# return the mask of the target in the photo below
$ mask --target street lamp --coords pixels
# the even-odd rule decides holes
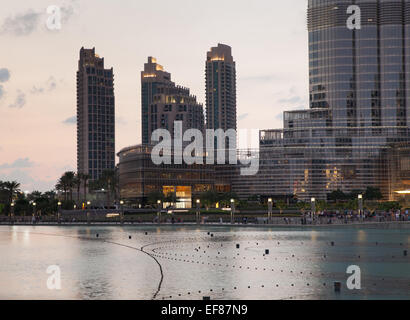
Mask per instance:
[[[198,225],[200,222],[200,199],[197,199],[196,202],[196,221]]]
[[[36,212],[36,203],[34,202],[32,203],[33,207],[33,223],[35,223],[35,219],[37,218],[35,218]]]
[[[358,195],[359,211],[359,217],[361,217],[363,212],[363,195],[361,194]]]
[[[271,222],[272,214],[273,202],[272,198],[269,198],[268,201],[268,224],[272,223]]]
[[[233,199],[230,200],[231,204],[231,224],[234,224],[235,207],[235,200]]]
[[[161,202],[162,204],[161,200],[159,200],[157,201],[158,207],[157,215],[158,219],[158,224],[162,223],[161,222]]]
[[[10,213],[11,223],[14,223],[14,207],[15,205],[13,201],[11,204],[11,211]]]
[[[311,199],[311,207],[312,215],[315,216],[316,214],[316,200],[313,196]]]
[[[62,223],[61,222],[61,206],[62,204],[59,200],[58,205],[58,212],[57,214],[58,224]]]
[[[122,200],[120,200],[120,207],[121,211],[120,220],[121,226],[123,223],[124,215],[123,204],[124,206],[124,201]]]
[[[87,201],[87,213],[86,212],[87,220],[87,224],[90,225],[90,212],[88,210],[90,208],[88,208],[91,204],[91,202],[89,201]]]

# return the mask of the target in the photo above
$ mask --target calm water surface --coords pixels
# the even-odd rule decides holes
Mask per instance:
[[[404,256],[404,250],[410,251],[410,225],[403,225],[394,227],[347,227],[306,229],[288,228],[172,227],[98,227],[0,226],[0,299],[200,299],[204,296],[209,296],[213,299],[410,299],[410,256]],[[353,291],[347,289],[346,281],[349,276],[345,271],[350,264],[361,267],[362,289]],[[51,265],[58,265],[61,270],[62,290],[47,290],[47,267]],[[342,285],[341,293],[334,293],[333,286],[334,281],[340,281]]]

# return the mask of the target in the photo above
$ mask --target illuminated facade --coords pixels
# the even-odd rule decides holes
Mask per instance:
[[[151,193],[158,192],[162,192],[165,196],[172,192],[178,199],[177,207],[182,208],[191,208],[193,199],[208,190],[230,191],[230,182],[221,177],[217,177],[216,167],[212,165],[188,165],[184,164],[178,165],[173,164],[169,165],[155,165],[151,159],[151,153],[152,147],[144,145],[138,145],[125,148],[118,153],[119,159],[119,186],[121,198],[128,201],[136,203],[144,204]]]
[[[104,170],[114,170],[115,166],[115,113],[114,80],[113,69],[104,69],[104,59],[95,54],[95,49],[87,49],[81,48],[80,53],[80,57],[77,74],[77,170],[79,173],[88,174],[91,180],[97,180]]]
[[[204,128],[204,115],[202,105],[197,102],[196,97],[190,94],[190,90],[184,87],[175,85],[171,80],[171,74],[165,71],[163,67],[157,63],[155,58],[149,56],[148,61],[144,66],[144,71],[141,72],[142,96],[142,143],[145,145],[151,145],[151,133],[157,129],[165,129],[173,134],[175,121],[181,121],[183,133],[188,129],[194,128],[203,132]]]
[[[337,189],[347,192],[373,187],[380,188],[385,199],[395,200],[398,196],[394,189],[403,188],[406,179],[400,178],[401,170],[399,165],[409,149],[410,133],[410,1],[384,1],[310,0],[308,6],[310,110],[284,112],[284,129],[260,131],[260,169],[258,175],[233,182],[233,190],[245,197],[253,194],[270,195],[293,195],[302,200],[308,200],[312,197],[326,200],[327,194]],[[361,29],[350,30],[347,26],[347,7],[354,4],[361,8]],[[395,148],[400,145],[400,151]]]
[[[232,56],[232,48],[223,44],[218,44],[218,46],[213,48],[207,53],[206,68],[206,127],[209,129],[222,129],[226,131],[229,129],[237,129],[236,100],[236,66]]]
[[[389,199],[394,200],[404,200],[407,204],[407,206],[410,206],[410,144],[397,144],[392,146],[386,153],[386,159],[388,164],[389,186]]]

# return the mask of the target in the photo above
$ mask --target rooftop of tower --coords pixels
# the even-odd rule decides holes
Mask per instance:
[[[232,63],[234,62],[233,60],[232,53],[232,49],[229,45],[222,44],[219,43],[217,47],[212,47],[207,53],[207,61],[224,61]]]
[[[157,59],[151,56],[148,57],[148,62],[144,64],[144,71],[142,71],[142,78],[155,78],[159,77],[171,81],[171,74],[165,71],[163,66],[157,63]]]

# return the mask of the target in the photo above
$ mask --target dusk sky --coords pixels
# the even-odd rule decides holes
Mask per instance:
[[[105,68],[114,67],[116,107],[116,151],[141,142],[140,110],[140,73],[148,56],[155,56],[176,83],[188,87],[202,104],[205,99],[205,67],[206,51],[220,43],[231,45],[237,66],[237,104],[239,129],[257,129],[282,128],[282,111],[308,108],[308,52],[306,18],[307,0],[276,1],[272,0],[172,0],[143,1],[137,0],[114,0],[61,1],[39,0],[9,1],[1,0],[0,29],[0,180],[17,180],[22,184],[21,189],[46,191],[54,188],[57,179],[67,170],[76,171],[76,74],[80,47],[96,48],[96,53],[105,58]],[[46,29],[46,7],[56,4],[62,8],[62,29],[53,31]]]

